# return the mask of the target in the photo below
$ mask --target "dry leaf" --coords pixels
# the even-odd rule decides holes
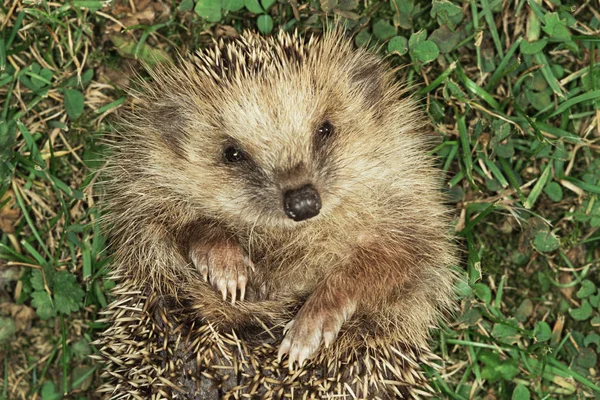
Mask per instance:
[[[572,274],[568,272],[561,272],[559,276],[559,282],[564,285],[570,284],[572,282],[573,278]],[[572,301],[572,296],[575,290],[575,286],[572,286],[568,287],[561,287],[560,290],[567,300]]]
[[[19,305],[12,303],[5,303],[0,305],[0,309],[4,315],[10,315],[15,323],[16,330],[21,331],[27,329],[29,326],[29,322],[36,318],[36,313],[34,309],[25,305]]]
[[[10,197],[10,199],[0,210],[0,230],[7,234],[14,233],[16,224],[17,224],[20,217],[20,208],[14,208],[15,204],[15,198],[13,192],[9,189],[0,200],[0,203],[3,203],[6,199]]]

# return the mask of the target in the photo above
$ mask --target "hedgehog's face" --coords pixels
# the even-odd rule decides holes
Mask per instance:
[[[358,193],[374,192],[373,187],[385,173],[385,159],[394,160],[394,138],[388,134],[387,118],[381,116],[381,99],[387,90],[391,91],[376,59],[344,59],[329,63],[317,54],[319,60],[306,61],[304,66],[280,70],[268,79],[256,76],[211,89],[186,105],[185,130],[179,139],[167,138],[186,162],[172,160],[163,167],[170,170],[172,187],[206,217],[254,226],[293,228],[325,219],[351,195],[353,201],[360,204]]]
[[[241,220],[250,224],[287,227],[293,228],[323,217],[336,201],[333,191],[337,161],[333,151],[337,135],[341,134],[342,127],[334,122],[335,116],[322,108],[326,99],[319,99],[312,89],[307,90],[288,82],[272,83],[276,90],[265,92],[264,85],[247,82],[243,91],[238,92],[234,101],[231,97],[220,105],[220,118],[210,132],[199,133],[197,139],[190,141],[197,155],[189,165],[188,173],[200,175],[209,182],[199,182],[197,190],[198,200],[205,207],[228,220]],[[208,149],[210,153],[210,162],[206,158]]]
[[[373,134],[384,130],[376,124],[382,123],[361,100],[349,102],[347,97],[356,95],[350,86],[307,85],[304,77],[298,77],[295,82],[293,78],[270,83],[270,90],[265,90],[265,83],[246,82],[241,89],[218,106],[221,115],[210,131],[197,129],[191,139],[188,153],[190,157],[186,174],[190,177],[197,176],[197,186],[192,189],[197,202],[210,213],[228,221],[240,221],[251,225],[293,228],[325,219],[343,200],[345,194],[358,191],[358,184],[363,191],[374,183],[368,178],[379,165],[380,147],[386,146]]]

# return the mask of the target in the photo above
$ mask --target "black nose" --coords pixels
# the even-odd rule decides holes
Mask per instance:
[[[321,207],[321,202],[320,197],[316,189],[311,185],[309,184],[297,189],[289,190],[284,193],[284,210],[287,216],[295,221],[302,221],[313,217],[319,214]]]

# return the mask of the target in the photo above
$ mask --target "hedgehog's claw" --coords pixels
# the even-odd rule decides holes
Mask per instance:
[[[282,363],[281,362],[283,355],[287,354],[289,350],[290,345],[290,341],[288,338],[284,338],[279,348],[277,359],[278,363]]]
[[[229,279],[227,284],[227,288],[229,292],[231,295],[231,302],[233,306],[235,303],[237,291],[237,280]]]
[[[223,286],[225,285],[221,286],[221,291],[223,299],[223,301],[226,301],[227,297],[227,290],[225,286]]]
[[[286,324],[283,330],[283,334],[286,335],[287,332],[291,329],[295,322],[295,319],[292,319]]]
[[[247,281],[247,277],[243,276],[238,276],[238,284],[240,291],[240,301],[244,301],[245,297],[246,287]]]
[[[243,257],[245,265],[251,269],[253,273],[254,271],[255,273],[255,267],[252,261],[246,253]]]
[[[193,263],[196,267],[202,276],[205,282],[208,282],[208,277],[209,271],[207,254],[202,252],[194,251],[190,251],[190,257]]]

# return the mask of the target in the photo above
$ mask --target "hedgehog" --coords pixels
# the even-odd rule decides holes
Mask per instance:
[[[212,398],[201,389],[208,376],[218,388],[215,398],[253,394],[267,398],[302,394],[410,397],[427,385],[419,367],[435,358],[428,349],[429,331],[452,306],[457,248],[449,235],[450,219],[440,188],[441,174],[428,154],[433,137],[419,105],[396,78],[396,70],[367,49],[355,49],[339,27],[319,37],[285,33],[267,38],[248,31],[235,38],[215,41],[211,47],[178,61],[147,68],[151,79],[130,92],[133,104],[122,117],[107,168],[106,199],[113,257],[113,276],[121,281],[121,291],[106,320],[113,325],[102,340],[104,357],[113,364],[112,377],[123,387],[131,360],[145,359],[164,375],[146,379],[150,395],[167,389],[184,398]],[[156,345],[138,357],[130,353],[134,342]],[[214,378],[226,358],[236,374]],[[169,360],[148,360],[169,342]],[[134,371],[148,374],[143,364]]]

